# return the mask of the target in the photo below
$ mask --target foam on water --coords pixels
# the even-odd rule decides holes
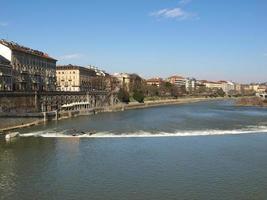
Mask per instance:
[[[261,133],[267,133],[267,126],[250,126],[248,127],[243,129],[227,130],[203,130],[181,131],[177,131],[172,133],[166,132],[160,132],[156,133],[151,132],[141,131],[133,133],[125,133],[121,134],[110,132],[98,132],[92,135],[90,132],[83,134],[75,136],[74,136],[70,134],[66,134],[66,131],[41,131],[23,134],[20,134],[21,137],[34,137],[55,138],[128,138],[149,137],[179,137],[184,136],[182,137],[188,136],[186,137],[193,136],[201,136],[222,135],[238,135],[242,134]]]

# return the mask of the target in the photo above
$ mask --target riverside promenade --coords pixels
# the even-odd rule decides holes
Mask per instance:
[[[210,101],[226,99],[228,98],[208,98],[202,97],[198,98],[188,97],[189,98],[169,99],[164,100],[146,101],[144,103],[132,102],[127,104],[121,103],[116,104],[112,106],[106,106],[80,110],[63,111],[57,113],[57,118],[55,112],[50,112],[50,118],[44,119],[42,113],[39,113],[39,117],[33,118],[4,118],[5,123],[0,123],[0,134],[10,131],[37,125],[46,123],[51,120],[61,120],[73,117],[81,116],[86,115],[93,115],[98,113],[109,112],[117,112],[135,109],[142,109],[152,107],[172,105],[176,105],[183,104],[200,102],[205,101]]]

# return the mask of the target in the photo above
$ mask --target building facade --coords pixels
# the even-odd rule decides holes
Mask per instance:
[[[196,89],[196,84],[197,86],[196,81],[196,79],[194,78],[186,78],[186,82],[185,87],[186,91],[190,93],[191,92],[195,91]]]
[[[95,71],[95,72],[97,76],[101,76],[104,77],[109,76],[109,74],[105,72],[105,71],[98,68],[94,66],[90,65],[89,65],[86,67],[94,71]]]
[[[206,88],[213,89],[222,89],[222,83],[220,82],[206,81],[207,80],[203,81],[202,80],[202,84],[204,84]]]
[[[186,87],[186,78],[183,78],[185,77],[174,75],[176,76],[172,76],[168,78],[167,77],[167,82],[168,82],[172,84],[177,85],[179,87]]]
[[[260,85],[257,90],[258,93],[266,93],[267,91],[267,86],[265,85]]]
[[[262,84],[257,84],[253,83],[249,85],[249,88],[253,91],[257,93],[264,93],[265,92],[267,88],[266,85]]]
[[[12,68],[10,62],[6,59],[0,55],[0,91],[12,91]]]
[[[120,73],[115,73],[113,76],[113,77],[116,81],[116,84],[118,88],[121,88],[129,92],[133,92],[133,90],[138,89],[140,89],[142,85],[143,81],[143,80],[140,76],[136,74]]]
[[[242,85],[238,83],[236,83],[234,84],[235,90],[235,91],[239,93],[240,95],[242,91]]]
[[[97,85],[97,77],[95,71],[91,69],[85,67],[73,65],[69,64],[70,65],[59,66],[58,65],[56,69],[57,83],[57,90],[60,91],[89,91],[99,89]]]
[[[118,87],[122,88],[127,91],[131,90],[130,89],[130,74],[126,73],[116,73],[112,76],[116,78]]]
[[[153,78],[149,79],[146,80],[146,84],[152,86],[157,86],[158,87],[164,83],[163,79],[158,77],[157,78]]]
[[[40,51],[31,49],[18,44],[13,42],[9,42],[4,40],[0,40],[0,55],[10,62],[12,69],[12,91],[52,91],[56,90],[56,64],[57,60]]]
[[[187,78],[180,76],[174,75],[176,76],[172,76],[168,78],[167,77],[167,82],[168,82],[177,86],[180,88],[184,88],[187,92],[191,92],[195,91],[197,83],[196,84],[196,79],[194,78]]]
[[[233,82],[227,81],[220,81],[218,82],[222,84],[222,88],[225,93],[228,94],[232,91],[236,90],[235,89],[235,84]]]

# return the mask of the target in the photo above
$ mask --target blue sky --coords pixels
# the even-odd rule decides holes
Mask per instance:
[[[119,72],[135,72],[146,78],[156,76],[166,77],[173,74],[195,77],[199,79],[221,80],[221,79],[245,82],[267,81],[267,0],[225,0],[221,1],[207,0],[86,0],[65,1],[57,0],[32,1],[28,0],[0,0],[0,38],[12,40],[29,47],[42,50],[59,59],[59,64],[71,64],[85,65],[92,64],[103,68],[110,73]]]

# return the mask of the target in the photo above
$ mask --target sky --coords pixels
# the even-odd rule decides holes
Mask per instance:
[[[30,0],[0,0],[0,38],[10,40],[31,48],[41,50],[58,59],[58,64],[93,65],[101,68],[110,73],[121,72],[136,73],[145,78],[154,77],[167,77],[174,74],[210,80],[226,80],[244,83],[253,82],[267,82],[267,0],[223,0],[219,1],[211,0],[74,0],[46,0],[42,1]]]

